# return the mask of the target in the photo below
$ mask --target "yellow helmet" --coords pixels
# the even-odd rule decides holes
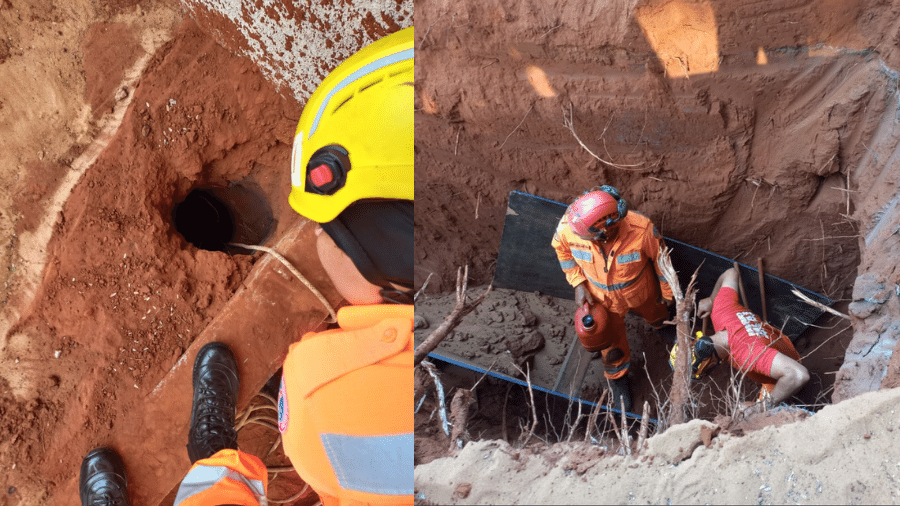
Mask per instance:
[[[335,69],[321,84],[307,102],[300,119],[295,136],[291,164],[292,190],[288,201],[294,210],[313,221],[324,223],[334,220],[350,204],[363,199],[414,199],[414,151],[413,142],[414,64],[413,27],[409,27],[374,42],[349,58]]]
[[[690,362],[692,370],[691,375],[692,379],[699,380],[708,374],[719,364],[721,360],[710,337],[704,335],[698,331],[692,341]],[[669,362],[670,367],[674,371],[676,359],[678,352],[678,340],[670,351]]]

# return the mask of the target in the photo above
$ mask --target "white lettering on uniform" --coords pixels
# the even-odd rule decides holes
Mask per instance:
[[[736,315],[743,325],[745,329],[750,336],[762,337],[764,338],[768,336],[761,323],[753,313],[749,312],[738,312]]]

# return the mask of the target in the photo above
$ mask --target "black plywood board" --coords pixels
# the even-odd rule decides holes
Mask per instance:
[[[551,243],[555,229],[567,206],[561,203],[514,190],[510,195],[493,283],[496,287],[528,292],[538,292],[560,298],[574,299],[574,289],[567,283]],[[827,306],[834,303],[831,299],[777,277],[765,274],[765,288],[769,323],[795,340],[824,312],[798,299],[791,291],[794,287],[808,297]],[[733,260],[670,238],[665,238],[667,246],[672,249],[671,259],[684,291],[692,274],[702,264],[697,280],[698,300],[710,294],[719,275],[734,264]],[[749,309],[758,315],[762,314],[758,269],[739,263],[742,282],[747,295]]]

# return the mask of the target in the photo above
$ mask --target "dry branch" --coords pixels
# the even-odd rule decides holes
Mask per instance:
[[[649,427],[649,410],[650,406],[648,401],[645,400],[644,402],[641,422],[639,432],[637,444],[637,451],[640,452],[643,448],[644,443],[647,439]]]
[[[761,302],[763,322],[768,322],[767,311],[766,296],[764,280],[764,267],[763,260],[760,256],[758,259],[758,268],[759,282]]]
[[[446,435],[450,435],[449,424],[446,409],[445,397],[442,384],[439,379],[435,366],[431,363],[427,361],[423,361],[421,364],[429,373],[432,377],[434,381],[440,408],[439,414],[442,422],[442,429]]]
[[[423,293],[427,286],[433,274],[431,271],[423,284],[420,288],[418,292],[414,295],[414,302],[417,301],[418,297]]]
[[[582,403],[578,401],[578,413],[575,421],[571,424],[568,437],[567,436],[566,442],[570,442],[574,435],[575,431],[580,423],[580,421],[583,417],[582,408]],[[568,410],[567,412],[567,418],[568,416]]]
[[[676,321],[678,348],[674,370],[673,382],[670,393],[671,404],[668,419],[670,425],[686,422],[689,417],[689,409],[691,405],[689,351],[691,346],[690,331],[690,315],[693,308],[696,291],[695,283],[700,267],[693,273],[685,293],[682,294],[679,281],[671,262],[669,248],[661,248],[658,260],[660,270],[672,289],[676,304]]]
[[[501,144],[498,150],[502,148],[508,140],[511,135],[516,132],[524,122],[528,115],[534,107],[534,102],[531,106],[526,112],[522,119],[519,123],[507,136]]]
[[[850,316],[840,312],[813,300],[809,298],[803,294],[795,288],[791,291],[804,302],[808,304],[830,313],[837,316],[850,320]]]
[[[642,169],[632,169],[635,167],[641,167],[644,163],[638,164],[626,165],[618,164],[602,159],[591,151],[581,140],[575,131],[572,108],[571,102],[568,113],[567,115],[564,109],[563,116],[564,126],[569,129],[575,139],[592,157],[605,164],[616,168],[629,170],[644,170]]]
[[[596,423],[597,416],[605,401],[605,399],[608,393],[608,390],[604,390],[601,395],[597,403],[593,409],[589,417],[588,424],[586,430],[584,442],[589,442],[593,429]]]
[[[607,420],[610,421],[613,427],[613,432],[619,442],[621,447],[624,448],[627,443],[627,431],[621,430],[612,413],[612,409],[608,409],[606,413]],[[622,434],[625,434],[626,438],[623,440]],[[611,403],[610,407],[614,406]]]
[[[508,383],[503,405],[501,424],[501,439],[506,442],[509,442],[507,426],[506,419],[506,410],[509,396],[513,383]]]
[[[466,427],[469,416],[469,409],[475,398],[471,390],[461,388],[456,391],[451,402],[450,413],[450,418],[452,426],[452,431],[450,437],[450,452],[462,448],[464,442],[461,440],[467,431]]]
[[[486,297],[492,288],[492,284],[477,298],[471,302],[467,302],[467,296],[468,266],[466,266],[464,271],[459,268],[457,274],[456,297],[456,305],[453,310],[437,329],[433,332],[415,349],[414,356],[414,364],[418,364],[432,351],[437,347],[440,343],[450,332],[454,328],[458,325],[462,318],[476,308]]]
[[[736,260],[734,263],[734,267],[737,274],[737,282],[742,305],[746,308],[749,308],[748,302],[746,294],[743,283],[742,284],[740,269],[739,264]]]
[[[250,245],[238,243],[229,243],[229,245],[251,250],[263,251],[271,255],[281,262],[286,267],[312,292],[325,307],[328,311],[332,319],[329,323],[333,323],[337,322],[337,317],[335,311],[318,289],[315,288],[288,260],[272,248],[262,246]]]
[[[625,447],[625,451],[626,455],[632,455],[632,450],[629,442],[628,429],[628,425],[626,415],[625,404],[624,397],[619,397],[620,402],[621,428],[622,434],[621,438],[624,443]]]
[[[533,435],[537,427],[538,421],[536,410],[536,405],[534,400],[533,389],[530,379],[530,368],[526,362],[526,371],[523,372],[517,365],[513,364],[513,365],[519,372],[525,376],[528,387],[530,398],[530,403],[532,411],[533,421],[532,425],[529,429],[521,446],[525,447]]]

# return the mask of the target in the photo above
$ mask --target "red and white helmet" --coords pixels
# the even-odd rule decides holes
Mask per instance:
[[[576,234],[586,239],[606,241],[606,229],[620,220],[624,214],[620,212],[623,201],[610,193],[598,190],[586,193],[577,199],[569,208],[567,215],[568,224]]]

